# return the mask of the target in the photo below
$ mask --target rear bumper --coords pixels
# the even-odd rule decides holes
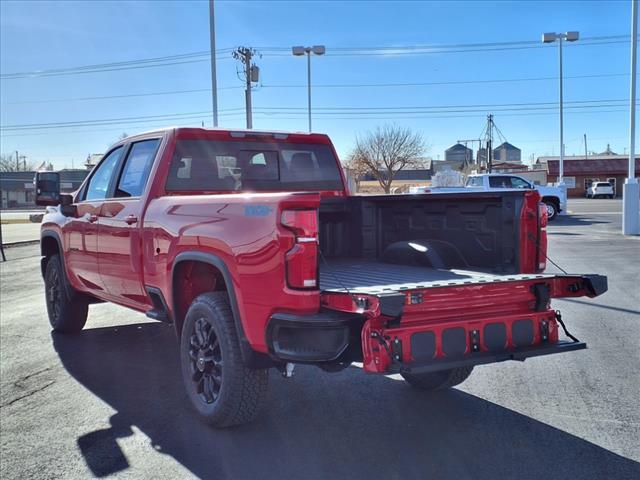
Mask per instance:
[[[421,362],[403,363],[396,363],[391,365],[389,369],[390,373],[411,373],[415,374],[432,372],[462,367],[472,366],[511,360],[523,361],[527,358],[584,349],[588,347],[582,342],[558,341],[557,343],[549,344],[544,344],[505,351],[497,353],[493,352],[487,352],[473,353],[463,358],[451,359],[446,358],[442,359],[435,359]]]
[[[299,363],[307,363],[330,362],[337,360],[348,348],[353,339],[351,333],[356,328],[361,327],[365,318],[361,315],[330,310],[323,310],[315,314],[307,315],[298,315],[283,313],[277,313],[271,316],[266,333],[266,339],[270,354],[274,359]]]

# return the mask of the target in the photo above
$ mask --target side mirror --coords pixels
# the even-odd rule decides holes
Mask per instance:
[[[77,206],[73,204],[73,196],[70,194],[60,194],[60,211],[64,216],[71,217],[77,217]]]
[[[58,172],[36,172],[34,179],[34,184],[36,193],[35,204],[41,206],[48,206],[60,204],[60,177]]]

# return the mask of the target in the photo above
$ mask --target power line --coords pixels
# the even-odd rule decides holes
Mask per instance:
[[[504,107],[525,106],[534,105],[532,106],[547,105],[557,105],[557,101],[551,101],[547,102],[536,102],[514,103],[490,104],[475,104],[453,105],[412,106],[374,107],[351,107],[347,106],[335,107],[316,107],[316,110],[384,110],[415,109],[457,108],[483,108]],[[589,104],[611,102],[628,102],[628,99],[602,99],[598,100],[583,100],[563,102],[566,104],[581,104],[585,103]],[[303,110],[306,112],[306,107],[257,107],[269,110]]]
[[[400,47],[395,51],[387,51],[383,50],[375,51],[358,51],[331,53],[328,50],[327,56],[334,57],[348,57],[371,56],[404,56],[452,53],[486,52],[493,51],[500,51],[553,48],[548,45],[542,44],[536,45],[532,44],[527,46],[500,47],[490,48],[469,48],[453,50],[438,48],[425,49],[423,50],[415,49],[405,50]],[[617,44],[627,44],[629,41],[621,40],[610,40],[612,41],[590,42],[581,42],[569,44],[572,48],[579,46],[587,46]],[[267,53],[263,56],[276,57],[284,57],[289,55],[282,53]]]
[[[391,87],[395,88],[400,87],[414,87],[448,85],[481,84],[539,81],[545,81],[558,80],[557,76],[551,76],[547,77],[532,77],[505,79],[471,80],[457,81],[448,81],[413,83],[386,83],[322,84],[314,85],[314,88],[342,88]],[[81,97],[64,98],[58,99],[21,101],[13,102],[3,102],[3,105],[11,105],[34,104],[79,101],[88,101],[138,97],[155,96],[210,92],[211,88],[204,88],[200,89],[176,90],[153,92],[147,92],[117,95]],[[598,74],[565,76],[564,79],[582,79],[616,77],[628,77],[629,73],[611,73],[607,74]],[[266,85],[262,84],[260,88],[270,89],[271,88],[307,88],[307,84],[282,84]],[[245,87],[239,86],[218,87],[219,90],[225,90],[240,89]]]
[[[332,47],[328,49],[327,56],[375,56],[416,55],[443,53],[458,53],[484,51],[493,51],[512,50],[550,47],[537,41],[512,41],[510,42],[478,43],[445,45],[416,45],[365,47]],[[210,54],[207,50],[187,53],[165,56],[62,68],[47,69],[0,74],[0,79],[5,80],[82,74],[145,68],[151,68],[202,62],[209,61]],[[628,35],[615,35],[611,36],[586,37],[571,47],[623,43],[627,43]],[[289,48],[283,47],[256,47],[266,56],[290,56]],[[223,59],[232,58],[230,54],[234,48],[226,48],[215,51]]]
[[[103,96],[84,97],[64,98],[60,99],[40,100],[23,101],[13,102],[6,102],[2,105],[13,105],[34,104],[51,103],[77,101],[85,101],[102,100],[124,98],[156,96],[191,93],[211,92],[211,88],[205,88],[203,89],[175,90],[168,91],[148,92],[127,94]],[[218,90],[225,90],[243,88],[240,86],[236,87],[232,86],[227,87],[218,87]]]
[[[338,118],[337,114],[343,118],[374,118],[373,115],[384,115],[388,118],[412,118],[406,115],[417,114],[428,115],[436,119],[438,114],[477,113],[483,113],[491,106],[490,110],[498,112],[510,112],[514,111],[529,114],[542,110],[556,110],[558,106],[551,106],[549,102],[537,102],[525,107],[520,106],[514,107],[508,107],[516,104],[502,104],[508,108],[502,108],[500,104],[490,105],[445,106],[423,107],[412,110],[408,110],[404,107],[382,107],[377,110],[352,110],[337,108],[330,111],[322,111],[316,112],[325,118]],[[60,122],[0,126],[0,130],[4,132],[72,128],[87,126],[122,125],[126,124],[145,123],[152,121],[158,121],[167,122],[172,120],[199,119],[210,115],[212,111],[198,111],[172,114],[154,115]],[[570,104],[566,107],[568,111],[575,109],[596,109],[616,107],[622,106],[611,102],[620,102],[624,100],[595,100],[591,101],[576,102],[581,104]],[[282,119],[281,115],[304,115],[304,111],[290,110],[278,110],[264,107],[256,112],[270,116],[277,116]],[[242,114],[243,108],[230,108],[222,111],[221,115],[228,116],[237,116]],[[389,111],[384,108],[399,108],[404,110]],[[599,102],[599,105],[583,103]],[[445,110],[432,110],[435,108],[440,108]]]
[[[469,114],[443,115],[412,115],[398,117],[394,117],[395,120],[432,119],[475,118],[485,118],[486,112],[477,112]],[[2,137],[38,136],[59,135],[64,132],[48,130],[50,131],[34,133],[11,133],[7,134],[1,133]],[[326,120],[341,120],[350,121],[358,119],[367,120],[388,120],[388,117],[372,117],[368,116],[362,117],[347,117],[335,116],[333,117],[322,117]],[[534,112],[532,113],[509,113],[501,114],[500,117],[541,116],[557,115],[555,112]],[[611,110],[601,110],[593,112],[589,111],[567,111],[566,114],[591,114],[614,113],[623,113],[628,112],[628,109],[613,109]],[[161,122],[164,124],[157,128],[165,128],[167,120],[149,120],[147,121],[125,122],[109,124],[107,125],[123,125],[133,123],[156,123]],[[205,121],[210,119],[211,111],[207,114],[181,118],[181,120]],[[109,129],[74,131],[67,133],[98,133],[108,131],[116,131],[122,128],[116,129]],[[169,126],[200,126],[192,123],[183,123],[181,124],[172,124]],[[281,120],[300,120],[300,117],[277,117]],[[229,114],[229,116],[237,116],[239,120],[245,115],[242,113]],[[266,115],[265,113],[256,112],[257,114]]]
[[[452,85],[492,83],[501,83],[531,81],[537,81],[558,80],[558,76],[551,76],[547,77],[530,77],[510,79],[471,80],[457,81],[422,82],[418,83],[372,83],[350,84],[314,84],[313,88],[351,88],[374,87],[402,87],[425,86]],[[624,73],[615,73],[611,74],[599,74],[568,76],[564,76],[564,79],[596,78],[607,77],[627,76],[630,74]],[[261,87],[266,88],[306,88],[306,85],[298,84],[289,84],[271,85],[267,84]]]

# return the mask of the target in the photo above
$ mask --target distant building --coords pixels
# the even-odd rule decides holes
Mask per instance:
[[[89,154],[86,159],[85,166],[87,170],[92,170],[98,162],[102,159],[103,155],[104,154]]]
[[[404,169],[398,172],[394,178],[394,181],[422,181],[431,179],[433,172],[433,162],[431,158],[419,158],[422,168],[414,169]],[[370,173],[366,173],[360,177],[360,181],[372,181],[376,180],[375,176]]]
[[[513,173],[524,172],[528,171],[528,166],[520,163],[504,162],[497,161],[492,164],[492,173]]]
[[[611,183],[617,196],[622,196],[622,186],[627,176],[629,156],[616,154],[608,148],[603,154],[584,156],[564,156],[564,181],[567,186],[567,192],[569,197],[582,197],[586,195],[586,191],[593,182],[604,181]],[[557,182],[559,173],[559,156],[546,156],[537,158],[536,167],[548,169],[548,182]],[[635,157],[636,176],[640,175],[640,155]]]
[[[508,142],[505,142],[493,150],[493,163],[500,162],[517,163],[521,163],[521,150]]]
[[[4,172],[0,173],[0,208],[7,208],[30,207],[35,206],[35,190],[33,182],[36,171],[21,171],[19,172]],[[60,187],[62,192],[72,192],[78,189],[88,174],[88,170],[79,169],[67,170],[60,170]]]
[[[458,162],[461,166],[465,164],[472,164],[474,161],[473,150],[460,143],[458,143],[445,150],[445,161],[450,162]]]

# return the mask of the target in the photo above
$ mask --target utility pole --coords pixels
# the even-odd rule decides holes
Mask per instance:
[[[585,160],[588,159],[587,141],[587,137],[585,132],[584,137],[584,144],[585,156]]]
[[[233,58],[237,60],[243,64],[245,88],[246,116],[246,121],[247,129],[252,129],[252,100],[251,96],[252,82],[258,82],[259,68],[252,63],[252,59],[256,52],[255,50],[249,47],[238,47],[232,54]]]
[[[249,51],[244,55],[246,78],[246,85],[245,89],[246,103],[246,123],[247,129],[252,129],[252,109],[251,86],[251,79],[250,75],[251,61],[251,52]]]
[[[489,114],[487,118],[488,119],[487,130],[487,165],[488,173],[492,173],[492,169],[493,157],[492,150],[493,128],[493,115]]]
[[[217,90],[216,56],[215,35],[214,0],[209,0],[210,34],[210,44],[211,66],[212,97],[213,117],[213,126],[218,128],[218,113]]]
[[[20,170],[19,163],[19,153],[16,149],[15,154],[16,152],[16,171],[18,171]]]

